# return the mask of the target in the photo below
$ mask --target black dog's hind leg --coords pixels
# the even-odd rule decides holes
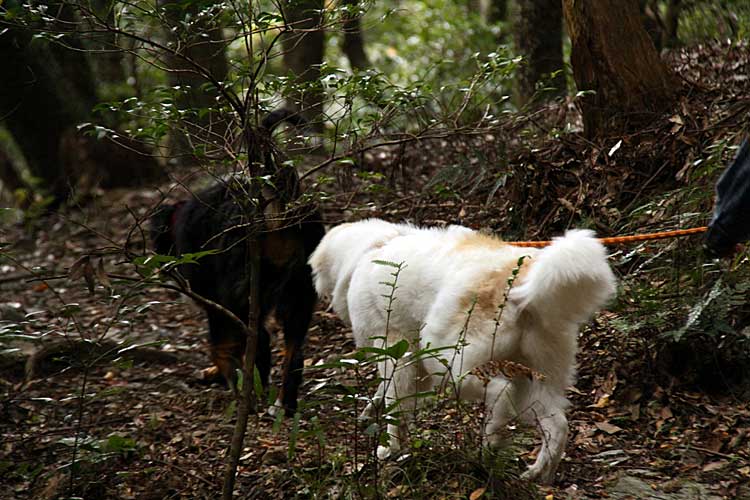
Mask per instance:
[[[215,366],[204,371],[204,377],[208,378],[216,372],[216,375],[221,375],[232,390],[236,390],[237,375],[236,370],[242,369],[242,362],[244,358],[245,344],[245,336],[243,331],[236,325],[234,321],[225,314],[218,311],[208,311],[209,329],[209,338],[211,346],[211,358]],[[268,387],[271,362],[270,335],[261,321],[259,325],[255,363],[262,384],[264,388]],[[254,384],[254,380],[249,380],[249,384]]]
[[[316,295],[309,266],[305,266],[304,270],[298,271],[285,285],[276,312],[276,316],[283,328],[285,341],[285,350],[281,393],[279,399],[287,416],[292,416],[296,410],[299,390],[303,380],[304,346],[306,336],[316,301]]]
[[[232,390],[236,392],[236,370],[241,368],[245,344],[245,339],[243,331],[232,319],[222,312],[208,309],[207,313],[209,325],[209,338],[211,353],[211,359],[214,365],[214,369],[204,370],[204,376],[217,372],[222,376]]]

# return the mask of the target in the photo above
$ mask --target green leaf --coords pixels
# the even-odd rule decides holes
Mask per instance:
[[[301,416],[301,412],[296,412],[293,419],[292,426],[290,430],[289,436],[289,440],[288,457],[290,460],[294,457],[296,450],[297,441],[299,433],[299,428]]]
[[[377,260],[372,260],[373,263],[377,265],[387,266],[388,267],[392,267],[398,269],[403,265],[403,262],[399,264],[394,262],[376,259]]]
[[[243,390],[244,382],[244,371],[241,369],[237,368],[236,370],[235,368],[236,379],[236,383],[237,391],[241,392]]]
[[[275,403],[277,396],[278,392],[276,388],[272,385],[268,388],[266,400],[268,406],[272,405]]]
[[[403,339],[391,346],[386,349],[386,354],[390,357],[394,359],[398,359],[402,358],[409,348],[409,341]]]
[[[283,411],[279,411],[278,413],[277,411],[272,427],[272,429],[274,433],[278,433],[280,431],[281,425],[283,421],[285,416],[285,412]]]
[[[261,401],[263,392],[263,386],[260,374],[257,365],[253,367],[253,375],[254,389],[256,394],[256,398]]]
[[[235,414],[237,407],[237,402],[236,400],[232,400],[224,412],[225,419],[228,420],[232,420]]]
[[[137,448],[135,440],[114,434],[107,438],[107,440],[100,444],[101,451],[112,453],[121,453],[133,451]]]

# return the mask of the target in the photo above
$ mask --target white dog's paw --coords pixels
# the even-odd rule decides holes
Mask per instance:
[[[364,420],[372,418],[372,414],[373,410],[370,404],[368,404],[360,413],[358,418],[361,420]]]
[[[365,407],[360,414],[359,417],[362,420],[374,418],[378,415],[382,408],[382,398],[376,395],[367,403]]]
[[[528,468],[525,472],[521,474],[521,478],[526,480],[533,481],[541,485],[548,485],[552,484],[554,477],[554,472],[548,467],[541,467],[534,464]]]
[[[391,446],[381,446],[383,445],[377,447],[377,456],[378,460],[383,461],[390,461],[399,462],[408,459],[411,455],[406,451],[402,449],[398,448],[394,448]]]
[[[522,473],[520,477],[525,480],[532,481],[536,481],[539,475],[539,471],[534,469],[533,467],[529,467],[526,471]]]
[[[278,415],[283,413],[284,411],[283,405],[280,399],[277,399],[274,404],[268,407],[267,411],[268,415],[275,418]]]
[[[376,406],[372,403],[368,403],[361,413],[360,412],[359,418],[362,420],[372,419],[375,416],[376,412]]]
[[[390,447],[380,445],[377,449],[377,458],[380,460],[384,460],[388,459],[391,455],[392,451]]]

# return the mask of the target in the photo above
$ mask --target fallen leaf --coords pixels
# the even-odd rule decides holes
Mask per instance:
[[[470,494],[469,499],[470,500],[476,500],[482,496],[485,492],[486,488],[482,487],[475,490]]]
[[[401,496],[404,486],[402,485],[398,485],[388,491],[387,496],[387,497],[391,498],[395,498]]]
[[[684,125],[684,121],[683,121],[682,117],[676,114],[669,119],[669,122],[674,123],[680,125]]]
[[[576,208],[575,207],[571,202],[564,198],[558,198],[558,202],[565,207],[568,211],[572,212],[576,212]]]
[[[703,472],[708,472],[720,469],[727,465],[728,461],[722,460],[720,461],[712,462],[708,464],[703,467]]]
[[[675,493],[679,491],[683,485],[683,481],[678,478],[676,479],[672,479],[664,482],[659,485],[659,489],[666,493]]]
[[[622,428],[607,422],[595,422],[594,425],[600,430],[606,433],[611,435],[616,433],[622,431]]]
[[[95,275],[101,285],[108,289],[112,289],[112,285],[106,272],[103,265],[103,260],[99,259],[97,267],[95,273]]]
[[[601,397],[598,400],[594,405],[591,405],[591,407],[596,408],[604,408],[610,405],[610,396],[606,394]]]
[[[71,281],[76,281],[84,276],[85,269],[86,265],[90,265],[90,258],[87,254],[78,259],[71,265],[69,269],[68,276]]]

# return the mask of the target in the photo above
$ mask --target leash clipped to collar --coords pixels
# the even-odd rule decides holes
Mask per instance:
[[[636,235],[613,237],[607,237],[598,239],[603,245],[613,245],[626,244],[652,240],[666,239],[687,236],[706,232],[708,228],[704,226],[694,228],[661,232]],[[514,246],[541,248],[550,245],[553,241],[518,241],[516,242],[506,242]]]

